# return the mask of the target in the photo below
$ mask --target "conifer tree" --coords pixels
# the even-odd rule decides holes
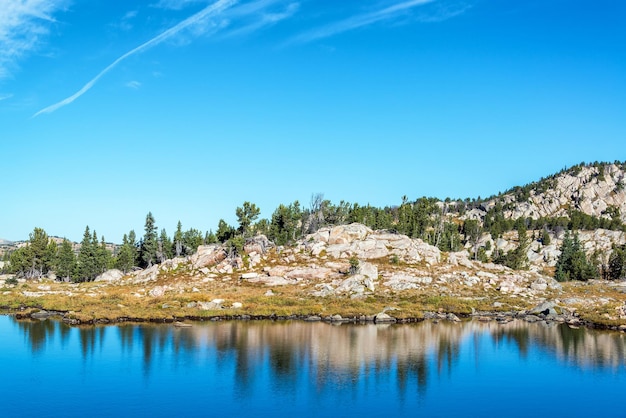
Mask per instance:
[[[90,232],[89,226],[87,226],[84,233],[77,259],[77,270],[76,281],[86,281],[93,280],[96,276],[96,248],[93,244],[93,238]],[[97,244],[97,237],[96,242]]]
[[[63,280],[70,281],[74,278],[76,273],[77,263],[76,256],[73,250],[72,244],[68,240],[64,238],[58,251],[57,262],[57,266],[56,271],[57,277]]]
[[[130,235],[123,235],[123,243],[119,250],[116,260],[116,267],[120,270],[126,273],[132,270],[132,268],[136,266],[137,256],[136,244],[134,241],[134,233],[132,230]]]
[[[145,233],[142,241],[140,255],[142,267],[150,267],[157,262],[158,237],[157,232],[157,228],[155,224],[155,220],[151,212],[149,212],[146,217],[144,229]]]
[[[183,237],[182,224],[179,220],[177,224],[177,228],[173,239],[173,251],[176,257],[180,257],[183,253]]]
[[[158,244],[158,248],[157,257],[160,263],[161,263],[168,259],[171,259],[173,254],[172,251],[173,245],[171,240],[168,236],[166,231],[163,227],[160,234]]]
[[[244,237],[247,236],[251,226],[258,217],[260,213],[260,209],[253,203],[245,201],[242,206],[236,208],[236,215],[238,219],[239,225],[239,231]]]

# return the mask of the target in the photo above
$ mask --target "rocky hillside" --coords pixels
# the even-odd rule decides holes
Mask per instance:
[[[615,215],[626,224],[626,198],[625,177],[626,171],[624,163],[578,165],[555,175],[530,184],[526,186],[514,188],[507,192],[487,200],[478,207],[472,215],[483,218],[489,210],[499,204],[503,205],[505,217],[515,219],[523,217],[534,219],[545,218],[568,217],[571,210],[576,210],[594,217],[610,219]]]

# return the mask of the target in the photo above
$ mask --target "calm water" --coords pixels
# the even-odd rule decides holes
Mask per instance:
[[[626,340],[624,334],[515,322],[506,325],[474,322],[383,326],[310,323],[230,322],[198,324],[189,329],[178,329],[168,325],[136,325],[72,328],[55,321],[31,322],[0,315],[0,417],[218,416],[375,417],[419,416],[424,417],[626,417],[622,401],[626,385]]]

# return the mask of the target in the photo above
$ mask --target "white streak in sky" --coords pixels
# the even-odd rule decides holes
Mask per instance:
[[[125,59],[133,55],[144,51],[159,44],[177,34],[184,29],[200,22],[206,18],[221,12],[237,3],[237,0],[220,0],[205,8],[146,42],[122,55],[105,68],[79,90],[72,95],[58,102],[39,111],[33,115],[33,118],[45,113],[51,113],[71,103],[91,89],[98,80]]]
[[[0,92],[0,101],[8,99],[14,96],[12,95],[14,94],[1,94]]]
[[[403,11],[430,3],[436,0],[408,0],[385,8],[374,12],[353,16],[344,20],[330,24],[321,28],[306,32],[292,39],[286,44],[305,43],[320,39],[327,38],[340,33],[363,27],[381,21],[395,17]]]
[[[290,3],[286,8],[284,12],[274,13],[263,13],[259,20],[242,27],[229,32],[222,37],[226,38],[246,35],[250,33],[275,24],[294,15],[299,10],[299,3]]]
[[[10,76],[10,69],[15,66],[17,61],[27,53],[37,48],[42,42],[42,38],[48,35],[50,24],[55,22],[52,14],[64,8],[68,0],[0,0],[0,79]]]

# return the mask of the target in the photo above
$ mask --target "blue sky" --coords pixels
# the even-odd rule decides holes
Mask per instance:
[[[380,206],[398,204],[402,196],[483,197],[533,181],[579,162],[626,160],[626,2],[603,0],[359,0],[326,1],[318,0],[154,0],[142,1],[0,0],[0,134],[2,179],[0,213],[0,238],[24,240],[36,225],[51,234],[79,240],[86,225],[115,243],[132,228],[141,236],[146,213],[151,210],[159,227],[172,234],[179,219],[185,228],[215,229],[220,217],[235,225],[235,208],[247,200],[256,203],[268,219],[278,204],[298,200],[307,207],[312,193],[324,193],[325,198]]]

